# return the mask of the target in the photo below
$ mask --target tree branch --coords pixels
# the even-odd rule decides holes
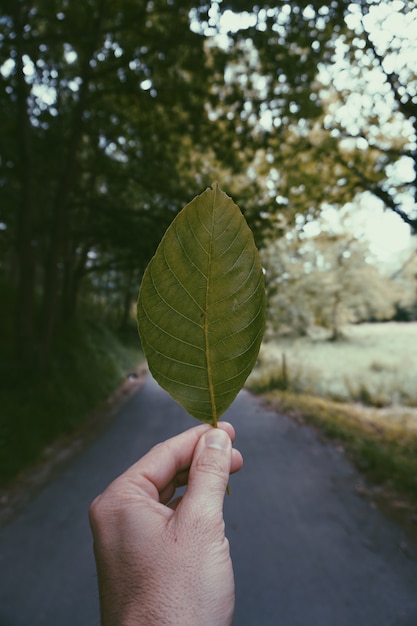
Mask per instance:
[[[402,209],[400,207],[395,201],[389,192],[388,192],[376,183],[372,183],[369,179],[364,176],[363,172],[353,165],[346,163],[346,162],[339,153],[337,159],[342,165],[355,174],[359,180],[364,189],[365,190],[371,192],[376,197],[380,199],[384,204],[388,208],[398,215],[406,223],[410,226],[413,234],[417,234],[417,217],[413,218]]]

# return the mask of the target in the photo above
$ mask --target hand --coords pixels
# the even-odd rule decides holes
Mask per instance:
[[[226,626],[232,623],[234,605],[234,582],[228,542],[224,535],[223,502],[230,473],[240,470],[243,461],[239,452],[231,448],[234,432],[232,425],[222,422],[216,430],[208,425],[197,426],[156,446],[109,486],[91,505],[90,518],[93,535],[99,587],[102,626]],[[185,495],[172,501],[176,488],[187,484]]]

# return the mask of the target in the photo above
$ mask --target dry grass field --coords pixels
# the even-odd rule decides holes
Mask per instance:
[[[364,324],[349,327],[346,332],[345,339],[339,342],[331,342],[320,336],[306,337],[291,339],[285,338],[263,344],[259,359],[259,365],[252,374],[249,383],[251,387],[270,387],[269,382],[277,381],[278,385],[292,391],[311,394],[338,401],[357,402],[367,406],[382,407],[417,407],[417,322],[407,323],[388,323]]]

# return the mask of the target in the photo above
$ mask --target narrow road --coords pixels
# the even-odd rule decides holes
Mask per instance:
[[[237,593],[235,626],[417,626],[417,559],[402,530],[386,519],[354,490],[359,476],[335,448],[320,441],[314,431],[264,408],[259,401],[243,391],[225,416],[237,429],[236,444],[246,459],[243,470],[231,479],[232,494],[225,501],[225,520],[234,563]],[[0,626],[95,626],[99,625],[95,572],[87,511],[90,502],[107,484],[154,444],[195,424],[148,376],[146,383],[122,408],[107,430],[36,496],[14,520],[0,530]]]

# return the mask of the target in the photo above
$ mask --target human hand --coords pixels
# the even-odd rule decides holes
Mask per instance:
[[[229,424],[221,421],[216,429],[208,425],[197,426],[156,446],[109,486],[91,505],[90,512],[98,577],[102,626],[226,626],[232,623],[234,605],[234,582],[228,542],[225,537],[222,507],[229,474],[239,470],[243,461],[240,453],[231,447],[235,429]],[[185,495],[172,501],[176,488],[187,484]]]

